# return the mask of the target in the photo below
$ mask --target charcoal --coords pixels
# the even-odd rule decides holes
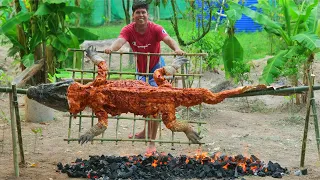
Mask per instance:
[[[276,172],[272,174],[272,177],[275,178],[282,178],[282,176],[280,172]]]
[[[222,172],[219,170],[217,170],[216,173],[216,177],[218,178],[222,178],[223,176]]]
[[[228,179],[233,180],[242,176],[249,175],[254,175],[262,177],[269,176],[276,178],[281,178],[283,174],[288,172],[286,168],[282,168],[280,164],[269,161],[267,165],[262,162],[256,157],[253,155],[249,158],[239,155],[234,157],[223,155],[218,158],[214,161],[215,156],[210,156],[206,157],[202,156],[187,157],[185,154],[178,157],[174,157],[170,154],[166,155],[156,153],[150,156],[145,156],[139,155],[119,157],[113,156],[107,156],[103,155],[99,156],[89,156],[89,160],[84,160],[81,158],[77,158],[73,163],[63,166],[60,161],[57,165],[57,171],[59,172],[65,173],[71,178],[78,178],[101,179],[105,180],[112,179],[130,179],[134,180],[143,179],[193,179],[197,178],[202,179]]]
[[[267,167],[268,171],[275,172],[276,171],[276,167],[273,162],[269,161],[268,164],[268,169]]]
[[[133,170],[131,169],[127,170],[129,171],[119,173],[119,176],[117,177],[122,178],[126,179],[131,177],[133,173]]]
[[[203,167],[203,171],[207,173],[208,173],[212,170],[211,169],[208,165],[204,165]]]
[[[256,174],[261,177],[265,177],[267,175],[262,171],[260,171]]]
[[[82,161],[82,159],[81,158],[77,158],[75,161],[75,163],[83,162]]]
[[[62,170],[63,168],[63,166],[61,162],[60,161],[57,165],[58,170]]]

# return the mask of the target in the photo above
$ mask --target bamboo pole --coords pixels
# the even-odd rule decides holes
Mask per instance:
[[[13,105],[15,110],[16,122],[17,131],[19,146],[20,152],[20,156],[21,164],[25,165],[24,153],[23,146],[22,136],[21,129],[21,124],[19,110],[17,98],[16,85],[14,84],[12,85],[12,89]]]
[[[68,139],[70,139],[71,135],[71,126],[72,114],[70,113],[69,121],[68,130]],[[70,141],[68,141],[68,144],[70,144]]]
[[[12,93],[12,87],[0,87],[0,92],[8,93]],[[27,93],[27,89],[16,88],[17,93],[20,94],[26,94]]]
[[[134,140],[135,139],[135,135],[136,123],[136,114],[134,114],[133,122],[134,120],[133,125],[133,132],[132,139]],[[134,141],[132,141],[132,146],[134,143]]]
[[[308,92],[309,101],[307,103],[307,110],[305,119],[305,123],[303,137],[302,144],[301,155],[300,164],[300,168],[303,169],[304,165],[306,149],[306,145],[308,132],[309,120],[310,114],[311,94],[311,88],[312,90],[310,83],[309,84],[310,88]]]
[[[242,94],[234,95],[229,97],[229,98],[240,97],[252,96],[265,95],[279,95],[286,96],[295,93],[301,93],[309,90],[309,86],[297,86],[299,87],[294,87],[278,89],[269,89],[265,90],[251,91],[251,92],[249,91]],[[320,90],[320,86],[313,86],[312,90]],[[284,93],[288,93],[289,94],[287,94]]]
[[[317,112],[315,98],[314,96],[314,92],[311,87],[311,104],[314,121],[315,131],[317,145],[318,155],[319,161],[320,159],[320,136],[319,132],[318,117]],[[315,75],[310,75],[309,73],[309,81],[312,86],[314,82]]]
[[[19,177],[19,170],[18,155],[17,144],[16,123],[14,115],[14,113],[12,93],[10,91],[9,96],[9,103],[10,109],[11,127],[12,138],[13,154],[13,158],[14,168],[15,176],[18,177]]]
[[[108,116],[108,119],[116,119],[131,120],[135,120],[150,121],[156,121],[161,122],[162,120],[163,119],[149,118],[138,118],[124,117],[118,116],[120,117]],[[91,117],[93,116],[91,115],[80,115],[76,114],[78,115],[71,115],[69,116],[76,117]],[[192,121],[190,120],[185,122],[190,123],[197,123],[206,124],[206,122],[200,121]],[[96,118],[96,116],[94,116],[92,117]]]
[[[299,87],[294,87],[278,89],[274,90],[274,89],[261,90],[255,91],[249,91],[242,94],[230,96],[230,97],[227,98],[243,97],[250,96],[269,95],[278,95],[285,96],[289,95],[293,93],[301,93],[305,91],[308,91],[309,87],[307,86],[297,86]],[[3,92],[8,93],[12,92],[12,89],[7,87],[0,87],[0,92]],[[25,94],[27,93],[27,89],[25,89],[17,88],[17,93],[20,94]],[[317,86],[313,86],[313,90],[320,90],[320,86],[318,84]],[[287,94],[283,95],[285,94],[283,93],[289,93]]]
[[[179,141],[175,140],[177,141],[161,140],[156,140],[148,139],[147,141],[144,139],[122,139],[110,138],[106,139],[96,138],[92,140],[95,141],[121,141],[125,142],[129,141],[144,142],[152,142],[171,143],[188,144],[206,144],[204,143],[197,143],[187,142]],[[72,138],[68,139],[64,139],[64,141],[77,141],[79,140],[75,138]]]
[[[309,87],[308,96],[307,109],[306,118],[304,126],[303,136],[302,140],[301,155],[300,164],[300,168],[303,169],[304,167],[304,162],[306,154],[307,141],[309,128],[309,124],[310,112],[311,102],[313,98],[313,91],[312,84],[310,76],[310,72],[309,70],[308,75]]]
[[[123,58],[123,54],[120,54],[120,64],[119,68],[120,74],[120,79],[122,79],[122,64]]]
[[[173,53],[150,53],[134,52],[113,52],[115,51],[111,52],[111,54],[127,54],[144,55],[161,56],[174,56],[177,54]],[[206,53],[187,53],[183,55],[188,56],[201,56],[205,57],[209,55]],[[68,51],[86,51],[82,49],[77,49],[69,48]],[[102,53],[106,53],[103,51],[97,51],[95,52]]]

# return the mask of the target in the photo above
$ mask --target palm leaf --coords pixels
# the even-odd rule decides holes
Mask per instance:
[[[262,76],[260,79],[260,82],[264,84],[268,84],[268,85],[274,82],[274,78],[278,78],[281,73],[281,71],[283,67],[287,60],[287,58],[283,56],[288,53],[288,50],[281,50],[277,55],[272,58],[268,59],[267,64],[263,71]]]

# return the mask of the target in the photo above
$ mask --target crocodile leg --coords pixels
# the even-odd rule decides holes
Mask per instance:
[[[163,106],[162,115],[162,120],[166,127],[172,131],[175,132],[184,132],[188,138],[192,143],[200,143],[200,140],[201,138],[198,133],[197,133],[191,128],[187,122],[182,121],[178,121],[176,120],[175,111],[175,107],[173,103],[171,104],[167,104]]]
[[[82,135],[80,137],[78,141],[81,145],[84,143],[88,142],[93,140],[94,137],[99,135],[103,133],[107,128],[108,124],[108,114],[104,111],[100,111],[95,113],[98,118],[98,123],[93,126],[87,131]]]

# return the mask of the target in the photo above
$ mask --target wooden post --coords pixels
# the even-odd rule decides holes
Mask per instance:
[[[12,93],[9,93],[10,112],[11,124],[12,141],[13,151],[13,156],[14,168],[15,176],[18,177],[19,177],[19,168],[17,147],[16,134],[16,123],[14,115],[13,104],[13,102]]]
[[[312,111],[314,119],[315,132],[316,138],[317,147],[318,153],[318,157],[320,161],[320,138],[319,129],[317,113],[315,100],[313,88],[311,88],[311,97],[310,102],[311,100]],[[313,87],[315,75],[312,74],[311,76],[309,73],[309,84],[313,85],[310,87]]]
[[[16,122],[17,132],[19,145],[21,162],[24,166],[25,163],[24,154],[22,138],[21,127],[20,117],[19,113],[19,109],[18,105],[17,96],[16,86],[14,83],[12,86],[12,91],[13,103],[12,101],[15,110],[15,114],[16,118],[15,117]]]

